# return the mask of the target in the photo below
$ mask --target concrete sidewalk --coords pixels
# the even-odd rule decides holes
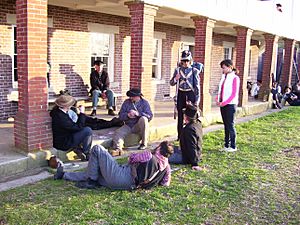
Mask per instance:
[[[34,153],[20,153],[14,146],[13,123],[0,123],[0,182],[7,181],[16,177],[18,173],[20,178],[24,172],[41,167],[46,166],[46,161],[52,154],[56,154],[61,158],[65,159],[65,153],[51,149],[41,151]],[[176,127],[177,121],[173,119],[173,108],[174,106],[172,101],[166,102],[156,102],[154,106],[154,118],[151,122],[150,137],[150,142],[154,142],[158,140],[166,139],[175,140],[177,135]],[[244,122],[278,111],[279,110],[267,110],[268,106],[267,103],[252,101],[254,102],[249,102],[248,107],[238,108],[237,119],[237,123]],[[220,124],[207,126],[207,125],[221,122],[221,116],[218,107],[213,107],[211,113],[203,119],[204,129],[204,133],[210,132],[218,129],[222,129],[224,125]],[[113,133],[116,128],[111,128],[109,129],[94,131],[94,140],[93,144],[103,144],[106,148],[110,146]],[[135,145],[137,148],[138,140],[137,135],[130,135],[125,141],[126,146],[130,146]],[[101,110],[101,109],[96,112],[100,114],[97,116],[106,119],[110,119],[113,117],[106,115],[107,110]],[[136,149],[134,146],[128,149],[131,151]]]

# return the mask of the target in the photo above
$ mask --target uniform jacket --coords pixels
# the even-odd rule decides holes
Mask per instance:
[[[198,121],[191,121],[184,127],[180,136],[180,146],[182,153],[183,163],[186,164],[190,164],[193,166],[197,166],[199,161],[201,160],[202,142],[202,124]]]

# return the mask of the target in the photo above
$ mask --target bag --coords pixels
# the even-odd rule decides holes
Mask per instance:
[[[52,155],[48,161],[49,168],[50,167],[54,169],[56,169],[58,166],[58,158],[54,155]]]
[[[204,70],[204,65],[201,63],[197,62],[193,62],[193,64],[191,66],[194,68],[198,69],[200,72],[201,74]]]

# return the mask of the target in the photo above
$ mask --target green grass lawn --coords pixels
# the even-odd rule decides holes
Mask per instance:
[[[83,190],[76,188],[72,182],[48,180],[0,193],[0,224],[159,224],[290,224],[300,224],[300,208],[299,204],[300,196],[299,180],[300,166],[300,107],[289,108],[289,109],[255,120],[237,126],[237,144],[239,151],[235,153],[226,153],[217,151],[222,147],[223,137],[223,131],[212,132],[204,136],[203,153],[203,164],[208,170],[200,172],[192,171],[189,167],[179,166],[179,170],[173,173],[171,186],[166,188],[160,187],[148,191],[142,190],[130,192],[126,191],[113,191],[103,188],[95,190]]]

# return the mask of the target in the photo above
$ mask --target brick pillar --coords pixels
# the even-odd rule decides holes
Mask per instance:
[[[297,78],[299,81],[300,77],[300,42],[299,44],[299,48],[297,50],[297,56],[296,60],[297,66],[297,71],[298,77],[296,77],[295,82],[297,82]]]
[[[235,65],[239,71],[240,84],[239,95],[239,101],[238,106],[243,106],[247,105],[248,101],[247,79],[249,74],[249,56],[251,37],[253,32],[254,31],[245,27],[235,27],[236,31],[237,31],[236,50],[236,61]]]
[[[158,9],[158,7],[151,5],[149,5],[139,1],[132,2],[125,2],[129,8],[131,17],[131,46],[130,69],[130,88],[135,87],[141,88],[142,92],[147,100],[151,103],[153,101],[154,97],[152,93],[152,68],[153,46],[154,24],[154,18]]]
[[[18,65],[18,90],[19,94],[18,107],[18,112],[15,118],[14,136],[15,138],[15,146],[28,152],[35,150],[43,149],[52,146],[51,126],[49,114],[47,110],[47,95],[48,93],[46,79],[46,75],[47,43],[47,0],[16,0],[17,28],[17,39],[18,57],[17,61]]]
[[[264,101],[268,101],[271,87],[272,79],[272,72],[273,74],[275,69],[276,53],[276,49],[278,41],[278,36],[270,34],[264,34],[265,42],[265,54],[263,63],[262,84],[262,85],[259,92],[259,99],[263,100]]]
[[[203,115],[205,115],[211,112],[211,95],[209,91],[210,86],[211,66],[212,39],[213,30],[215,21],[205,17],[197,16],[192,18],[195,25],[195,50],[193,58],[195,62],[196,61],[204,64],[204,73],[200,73],[201,87],[201,94],[200,107],[202,111]]]
[[[293,62],[294,50],[295,44],[295,40],[288,39],[284,39],[284,47],[285,51],[284,58],[284,62],[282,72],[280,79],[280,83],[283,88],[286,86],[291,86],[292,70]]]

